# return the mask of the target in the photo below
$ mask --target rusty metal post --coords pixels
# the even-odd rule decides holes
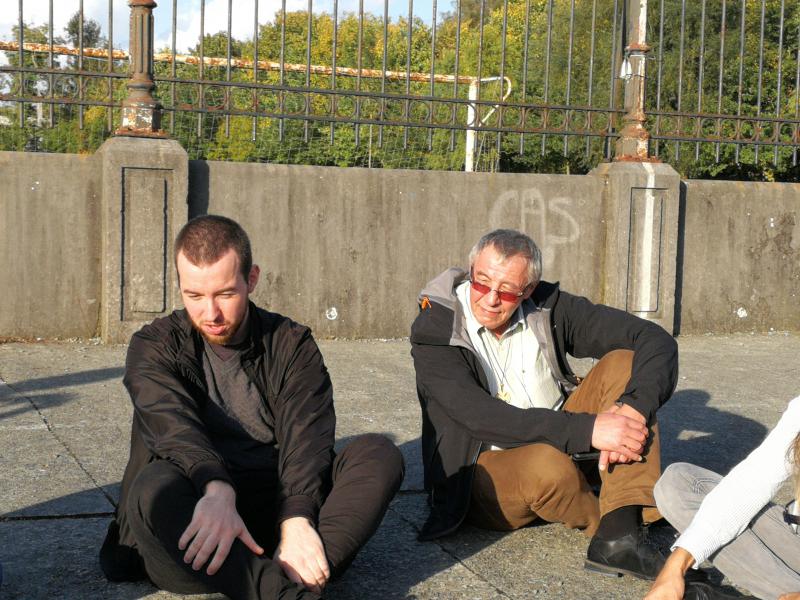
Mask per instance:
[[[130,58],[130,78],[127,84],[128,94],[122,105],[122,125],[115,133],[119,135],[146,137],[164,137],[165,133],[161,129],[161,106],[152,95],[155,85],[153,79],[154,26],[152,10],[157,6],[155,0],[129,0],[128,4],[131,8],[129,52]]]
[[[650,48],[646,42],[647,0],[626,0],[626,23],[627,37],[620,77],[624,80],[624,108],[626,112],[622,119],[623,126],[615,147],[614,161],[645,161],[656,162],[659,160],[648,155],[649,133],[645,126],[645,113],[644,109],[645,93],[645,57]]]

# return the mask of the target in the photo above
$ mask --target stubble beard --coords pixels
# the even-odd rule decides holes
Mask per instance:
[[[209,343],[219,345],[226,345],[236,334],[241,326],[244,319],[237,323],[225,323],[228,327],[228,332],[224,335],[213,335],[208,333],[196,322],[190,316],[190,321],[194,329]]]

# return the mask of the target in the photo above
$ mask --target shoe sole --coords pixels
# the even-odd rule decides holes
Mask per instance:
[[[635,572],[624,569],[615,568],[604,564],[591,561],[587,559],[584,563],[584,569],[588,571],[600,574],[606,576],[620,577],[624,575],[628,575],[643,580],[652,581],[656,578],[648,576]]]

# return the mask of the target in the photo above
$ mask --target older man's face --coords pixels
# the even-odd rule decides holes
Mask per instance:
[[[470,291],[470,305],[474,316],[480,324],[499,336],[505,331],[511,318],[522,301],[530,296],[534,286],[528,286],[528,261],[520,255],[509,257],[504,260],[493,246],[487,246],[477,256],[472,267],[472,279],[492,289],[487,293],[481,293],[471,286]],[[524,292],[513,302],[501,299],[497,291],[509,292],[513,294]]]
[[[234,336],[247,314],[248,296],[255,288],[259,275],[259,268],[254,264],[246,281],[240,270],[239,257],[232,248],[215,263],[206,265],[195,265],[186,258],[182,252],[178,254],[177,263],[181,292],[184,304],[191,321],[196,329],[210,342],[218,344],[225,344]]]

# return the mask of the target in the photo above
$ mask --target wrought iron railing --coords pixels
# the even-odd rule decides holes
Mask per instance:
[[[384,0],[382,15],[367,13],[361,0],[355,13],[343,9],[339,0],[309,0],[303,11],[288,11],[285,0],[267,12],[264,1],[227,2],[227,21],[209,20],[205,0],[165,0],[156,12],[154,22],[171,24],[159,30],[163,46],[156,49],[152,0],[132,0],[128,52],[114,46],[113,0],[109,1],[105,36],[84,14],[82,0],[66,41],[54,36],[53,0],[49,0],[50,17],[46,24],[24,23],[24,0],[18,0],[18,26],[0,38],[8,63],[0,68],[0,144],[47,148],[46,133],[61,126],[90,145],[112,133],[177,136],[196,157],[439,168],[584,171],[603,159],[661,159],[686,167],[724,163],[771,163],[776,170],[796,168],[800,138],[800,5],[780,0],[456,0],[446,15],[434,0],[420,13],[412,0],[403,14],[390,14],[389,0]],[[200,19],[194,48],[178,48],[179,16],[193,10]],[[232,22],[244,10],[252,31],[237,35]]]

